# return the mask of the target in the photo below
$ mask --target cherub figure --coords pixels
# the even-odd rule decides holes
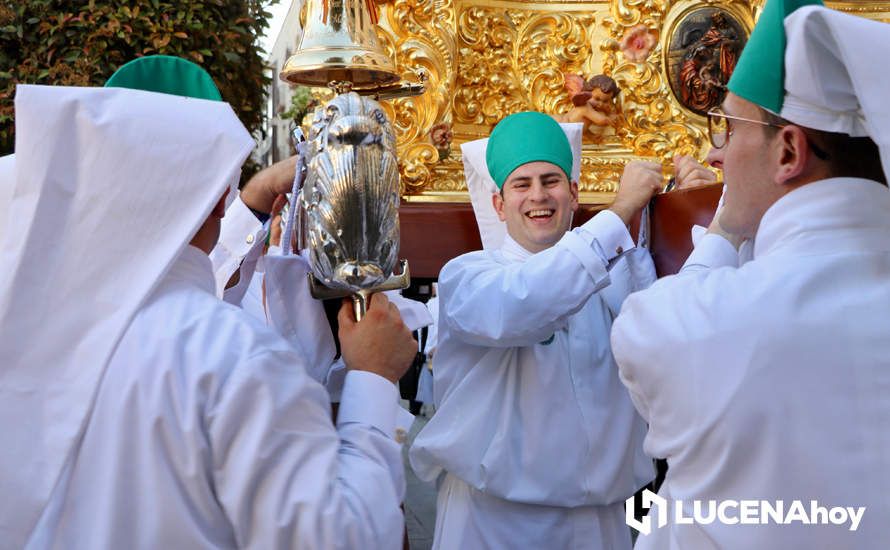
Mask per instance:
[[[614,100],[620,92],[615,80],[603,74],[597,75],[586,81],[579,75],[570,74],[565,76],[565,85],[574,107],[566,113],[553,116],[558,122],[569,123],[583,123],[585,132],[597,133],[599,129],[594,127],[615,126],[619,116]]]

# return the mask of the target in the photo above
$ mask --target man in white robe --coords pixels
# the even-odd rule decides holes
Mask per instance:
[[[651,534],[638,538],[637,549],[886,548],[890,537],[890,361],[890,201],[886,173],[890,163],[890,121],[885,98],[890,76],[879,67],[890,48],[890,26],[800,2],[769,0],[733,75],[722,111],[711,113],[712,157],[722,164],[726,184],[725,203],[680,272],[627,299],[613,328],[612,345],[621,374],[638,410],[649,423],[645,451],[669,462],[667,478],[659,492],[667,509],[650,510]],[[740,267],[737,249],[742,241],[753,239],[753,258]],[[656,527],[658,514],[665,514],[666,526]]]
[[[392,439],[397,408],[395,382],[411,361],[415,344],[388,299],[376,295],[364,321],[355,324],[348,304],[340,311],[341,341],[348,366],[337,428],[331,424],[327,394],[308,374],[300,350],[236,308],[217,299],[209,252],[218,237],[227,185],[235,181],[253,142],[228,105],[214,100],[212,80],[196,66],[172,58],[147,60],[142,68],[169,69],[178,75],[168,94],[134,90],[19,86],[16,99],[17,144],[15,188],[9,210],[22,227],[18,234],[7,234],[0,250],[6,268],[0,278],[0,423],[6,441],[0,458],[0,542],[9,548],[400,548],[404,527],[399,505],[405,487],[398,444]]]
[[[508,232],[500,249],[468,253],[449,262],[440,273],[438,339],[434,371],[435,415],[418,435],[410,451],[411,464],[422,479],[439,481],[434,547],[441,549],[492,548],[630,548],[630,533],[624,521],[624,501],[653,477],[652,463],[642,453],[643,424],[620,384],[608,340],[610,325],[626,292],[648,285],[655,274],[647,251],[635,249],[626,225],[661,186],[660,165],[637,163],[625,173],[615,204],[580,227],[568,232],[578,201],[577,182],[570,179],[573,158],[567,138],[554,119],[540,113],[519,113],[502,120],[491,134],[486,155],[489,171],[502,192],[491,197],[501,220],[506,222]],[[643,252],[621,270],[609,270],[618,257]]]

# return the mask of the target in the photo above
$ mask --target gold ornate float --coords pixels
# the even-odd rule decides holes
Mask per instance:
[[[565,89],[566,75],[575,74],[588,78],[603,73],[613,78],[620,89],[617,101],[621,119],[607,134],[584,145],[580,187],[582,202],[593,205],[609,203],[626,161],[636,158],[655,158],[667,163],[675,152],[703,156],[707,148],[706,119],[682,103],[671,87],[671,74],[684,60],[677,50],[678,32],[702,22],[716,9],[728,14],[733,24],[747,36],[765,1],[761,0],[613,0],[536,2],[519,0],[378,0],[378,37],[404,77],[413,78],[412,69],[419,67],[427,74],[426,94],[385,102],[397,132],[403,196],[409,202],[459,202],[467,200],[459,144],[488,135],[495,123],[508,114],[524,110],[537,110],[552,114],[566,113],[573,105]],[[886,1],[827,2],[832,8],[890,22],[890,2]],[[708,68],[699,71],[708,80]]]

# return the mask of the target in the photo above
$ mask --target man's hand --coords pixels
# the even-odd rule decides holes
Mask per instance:
[[[698,186],[714,183],[717,181],[717,175],[690,155],[675,155],[673,159],[674,165],[673,171],[676,183],[675,189],[686,189]]]
[[[295,155],[272,165],[255,174],[241,190],[240,195],[242,202],[249,207],[259,212],[268,213],[272,211],[273,204],[277,196],[291,192],[295,175],[297,155]]]
[[[619,216],[627,226],[630,222],[636,216],[655,194],[661,190],[662,184],[661,164],[656,162],[641,161],[635,160],[627,164],[622,175],[616,197],[609,209]]]
[[[723,208],[721,208],[716,212],[712,221],[707,230],[707,233],[720,235],[730,242],[737,250],[741,247],[741,243],[745,241],[745,237],[737,234],[731,233],[723,229],[722,225],[720,223],[720,218]]]
[[[282,210],[287,202],[287,197],[283,194],[277,196],[273,203],[272,207],[270,211],[271,218],[269,230],[269,244],[272,246],[279,246],[283,232],[282,227]]]
[[[373,372],[396,384],[411,364],[418,348],[417,342],[403,322],[397,307],[381,292],[371,295],[370,304],[362,321],[356,322],[351,298],[345,299],[338,316],[341,350],[347,369]]]

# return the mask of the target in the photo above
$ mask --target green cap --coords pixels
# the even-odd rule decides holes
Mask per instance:
[[[785,18],[800,7],[812,5],[823,6],[822,0],[768,0],[731,76],[727,86],[730,92],[777,114],[781,112],[785,94],[784,78],[785,74],[784,60],[786,43],[784,23]]]
[[[218,101],[222,101],[222,97],[211,76],[197,64],[179,57],[163,55],[154,55],[135,59],[121,66],[105,83],[105,87],[120,87]]]
[[[500,190],[510,174],[517,168],[527,163],[539,161],[549,162],[561,168],[570,181],[573,162],[572,150],[565,132],[552,117],[539,112],[521,112],[509,116],[500,121],[491,133],[486,150],[486,163],[491,176]]]

